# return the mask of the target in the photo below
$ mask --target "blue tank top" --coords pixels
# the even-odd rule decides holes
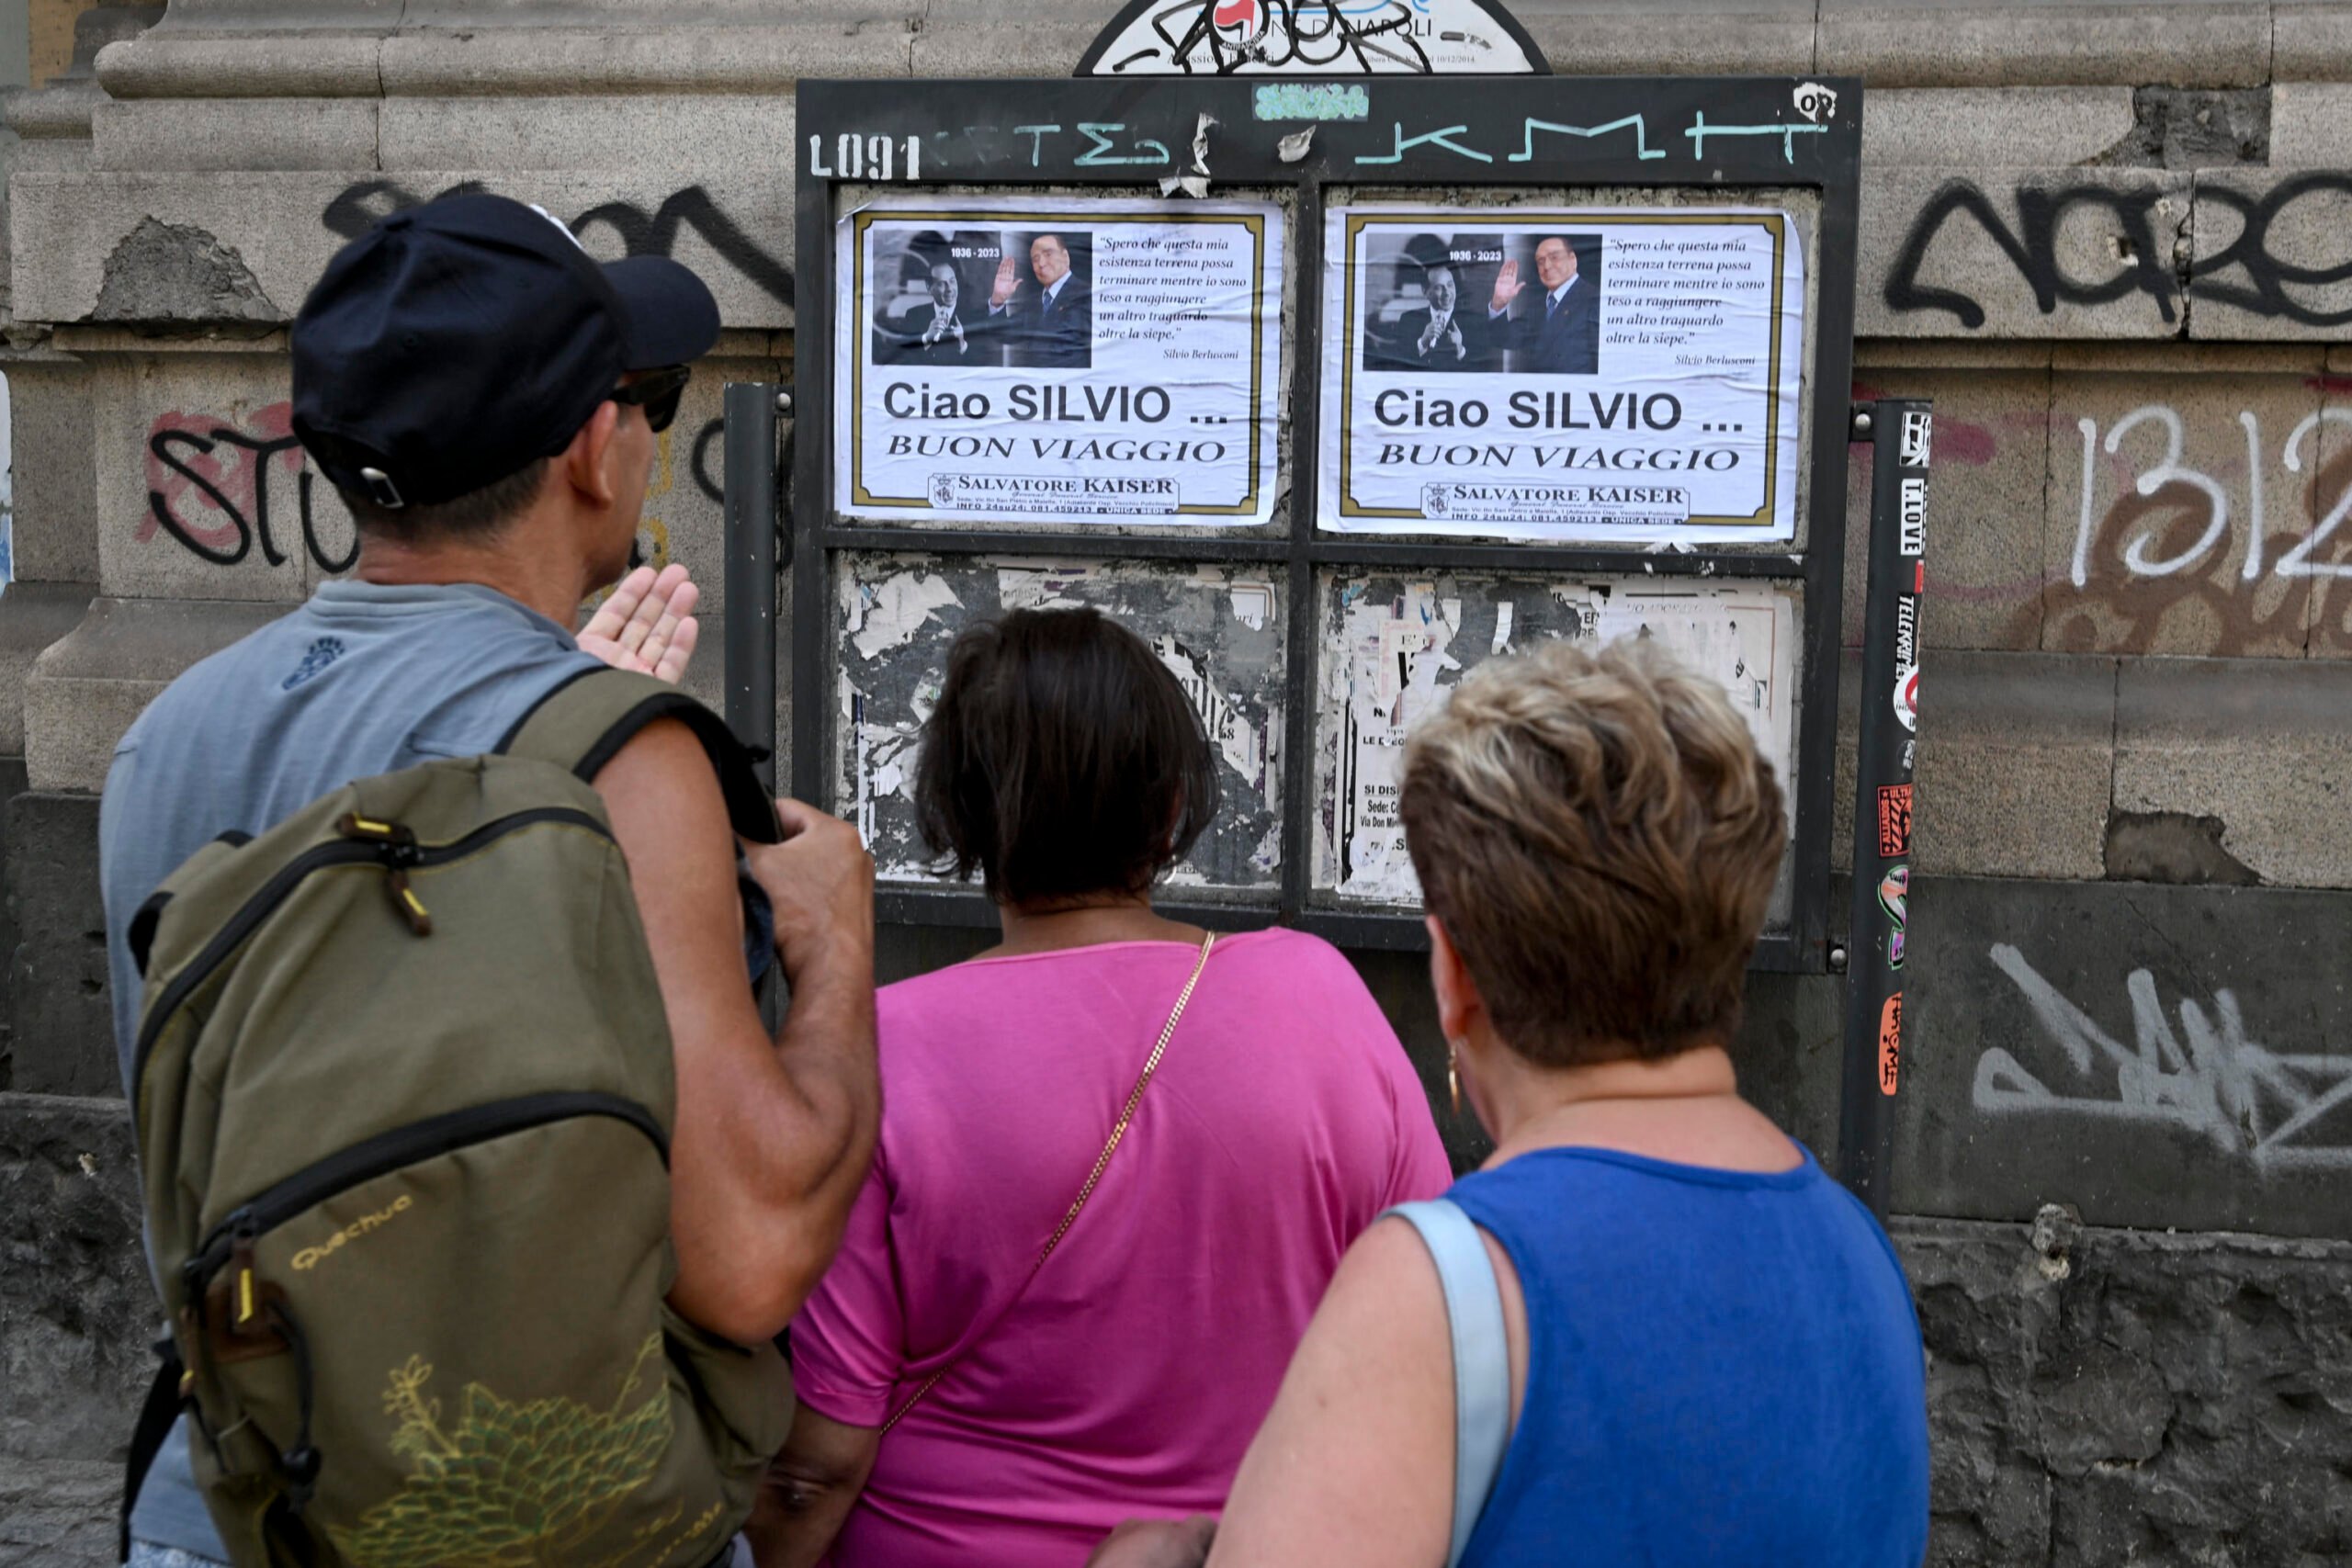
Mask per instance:
[[[157,886],[188,856],[227,829],[256,834],[352,779],[492,750],[548,692],[596,660],[579,650],[571,632],[492,589],[474,584],[389,586],[344,580],[322,584],[307,604],[189,669],[150,705],[118,745],[102,800],[99,847],[119,1057],[127,1083],[141,985],[125,937],[130,918]],[[159,1455],[139,1498],[132,1529],[140,1540],[216,1561],[226,1557],[192,1478],[185,1420]]]
[[[1868,1212],[1813,1161],[1781,1174],[1739,1173],[1670,1164],[1611,1151],[1561,1148],[1537,1151],[1459,1180],[1447,1195],[1506,1248],[1521,1281],[1529,1324],[1529,1362],[1522,1412],[1462,1568],[1549,1568],[1563,1562],[1703,1568],[1730,1563],[1802,1563],[1807,1568],[1915,1568],[1925,1557],[1928,1513],[1923,1348],[1905,1280],[1889,1243]]]

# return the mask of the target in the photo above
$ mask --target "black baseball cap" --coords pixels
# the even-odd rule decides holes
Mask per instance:
[[[564,447],[627,372],[690,362],[713,347],[721,323],[711,292],[689,269],[663,256],[640,256],[600,265],[545,210],[492,194],[455,195],[389,215],[336,254],[292,324],[292,428],[321,469],[337,487],[390,507],[436,504],[478,490]]]

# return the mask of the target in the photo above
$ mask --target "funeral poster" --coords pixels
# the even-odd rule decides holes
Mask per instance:
[[[1555,209],[1353,206],[1327,215],[1318,523],[1339,532],[1455,536],[1554,543],[1769,543],[1794,538],[1804,293],[1802,249],[1793,222],[1781,210],[1727,207]]]
[[[843,516],[905,521],[946,519],[1244,526],[1270,522],[1274,502],[1283,261],[1281,214],[1272,204],[937,196],[876,199],[837,223],[835,504]]]

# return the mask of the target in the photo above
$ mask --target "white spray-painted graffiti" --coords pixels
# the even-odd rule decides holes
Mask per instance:
[[[2228,987],[2214,991],[2210,1010],[2188,997],[2179,1001],[2177,1032],[2165,1010],[2150,970],[2135,969],[2125,982],[2133,1014],[2133,1044],[2120,1043],[2034,969],[2017,947],[2003,943],[1989,948],[1990,960],[2017,986],[2049,1039],[2060,1047],[2075,1081],[2096,1091],[2074,1096],[2058,1092],[2004,1047],[1988,1048],[1977,1061],[1972,1094],[1975,1109],[1987,1113],[2086,1117],[2168,1125],[2204,1135],[2222,1152],[2249,1161],[2257,1169],[2352,1167],[2352,1055],[2276,1052],[2248,1039],[2238,998]]]
[[[2143,498],[2156,498],[2169,486],[2183,485],[2201,497],[2207,509],[2203,529],[2191,544],[2168,558],[2158,558],[2151,551],[2162,531],[2152,526],[2131,539],[2121,555],[2132,575],[2163,578],[2198,567],[2228,536],[2231,521],[2230,493],[2219,479],[2183,463],[2185,428],[2179,412],[2161,403],[2137,408],[2112,424],[2101,441],[2097,422],[2086,417],[2076,422],[2082,441],[2080,508],[2070,580],[2080,590],[2090,581],[2098,450],[2117,455],[2126,435],[2144,423],[2163,430],[2165,445],[2163,458],[2140,469],[2132,489]],[[2264,462],[2260,422],[2253,411],[2241,411],[2237,417],[2245,436],[2247,458],[2247,547],[2239,576],[2249,583],[2264,576],[2268,524],[2263,484]],[[2312,558],[2352,513],[2352,486],[2346,486],[2308,535],[2268,568],[2278,577],[2352,576],[2352,562],[2315,561]],[[2302,474],[2312,439],[2327,421],[2352,425],[2352,410],[2329,407],[2314,411],[2295,425],[2283,445],[2282,462],[2289,474]]]

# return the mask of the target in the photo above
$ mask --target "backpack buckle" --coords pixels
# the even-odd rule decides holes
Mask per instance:
[[[433,931],[432,916],[413,890],[406,872],[424,863],[424,851],[413,829],[400,822],[369,818],[355,811],[344,814],[335,823],[336,830],[345,838],[376,845],[388,873],[387,892],[394,910],[418,937],[429,936]]]

